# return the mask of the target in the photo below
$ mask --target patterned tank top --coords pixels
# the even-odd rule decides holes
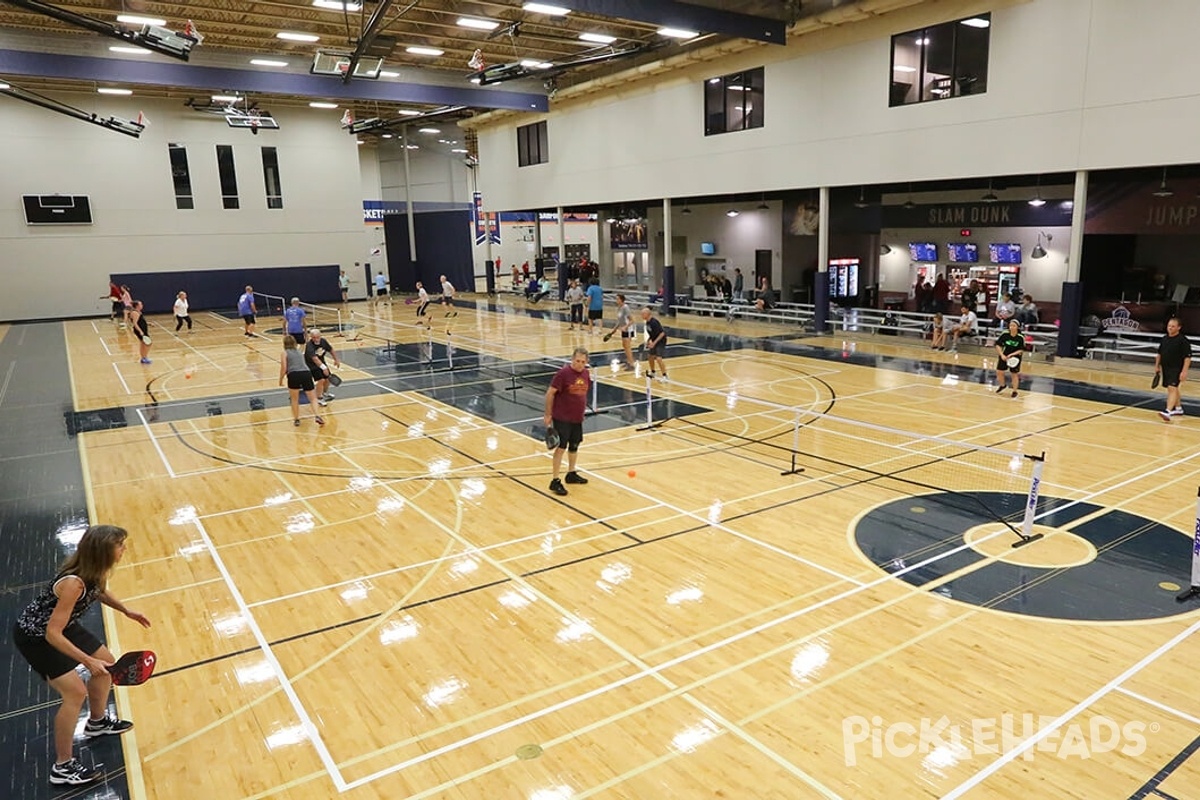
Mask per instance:
[[[18,618],[16,625],[26,634],[36,637],[45,637],[48,623],[58,602],[58,598],[54,592],[54,587],[68,575],[59,575],[44,588]],[[76,623],[97,599],[103,589],[98,585],[85,583],[85,589],[72,610],[68,625]]]

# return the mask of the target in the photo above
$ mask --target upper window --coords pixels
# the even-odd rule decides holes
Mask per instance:
[[[194,209],[194,201],[191,184],[186,149],[184,145],[169,142],[168,149],[177,209]]]
[[[263,146],[262,151],[262,158],[265,188],[268,209],[283,209],[283,203],[278,160],[276,148]]]
[[[547,163],[549,159],[547,125],[544,120],[533,124],[517,127],[518,161],[519,167]]]
[[[218,170],[222,195],[223,209],[239,209],[239,203],[238,192],[232,145],[216,145]]]
[[[892,36],[890,106],[896,106],[986,92],[990,25],[990,13]]]
[[[764,95],[764,68],[760,68],[709,79],[704,83],[705,113],[705,136],[764,127],[763,99]]]

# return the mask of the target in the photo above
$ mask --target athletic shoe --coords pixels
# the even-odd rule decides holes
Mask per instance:
[[[1017,390],[1013,390],[1011,396],[1011,397],[1015,398],[1018,397],[1018,392]]]
[[[555,478],[550,482],[549,487],[550,491],[559,496],[566,496],[568,492],[560,479]]]
[[[1159,416],[1166,421],[1169,421],[1171,417],[1171,412],[1168,410],[1158,412]]]
[[[653,371],[649,371],[645,373],[647,378],[648,378],[652,380],[655,378],[655,374]]]
[[[996,392],[997,393],[1001,393],[1005,390],[1005,386],[1002,384],[997,387]]]
[[[301,423],[300,418],[299,420],[298,418],[293,420],[293,424],[298,427]]]
[[[61,764],[56,763],[50,768],[49,783],[57,785],[82,785],[91,783],[100,779],[104,774],[102,770],[85,766],[77,759],[73,759]]]
[[[322,395],[323,399],[330,400],[335,399],[335,394],[327,391]]]
[[[152,363],[151,359],[145,358],[141,358],[140,363],[144,365],[148,365]]]
[[[1184,415],[1184,411],[1181,406],[1176,408],[1169,411],[1171,416],[1180,416]]]
[[[565,482],[571,484],[587,484],[588,480],[574,471],[569,471],[565,477]]]
[[[116,718],[107,714],[103,719],[94,721],[89,719],[84,728],[84,735],[88,737],[96,737],[106,735],[118,735],[126,733],[134,727],[132,722]]]
[[[318,405],[323,407],[328,405],[328,400],[327,400],[323,397],[319,399],[318,400]]]
[[[666,373],[664,372],[661,376],[660,378],[661,382],[666,383],[668,382],[668,378]]]
[[[323,418],[317,415],[314,419],[317,424],[321,426],[322,426],[326,423],[325,422]]]

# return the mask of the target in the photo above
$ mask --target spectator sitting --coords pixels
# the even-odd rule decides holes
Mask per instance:
[[[1003,298],[996,306],[995,313],[995,322],[998,327],[1006,328],[1009,319],[1013,318],[1016,312],[1016,306],[1010,293],[1004,293]]]
[[[537,295],[540,290],[540,286],[536,277],[531,277],[525,289],[525,295],[527,299],[530,299]]]
[[[1022,327],[1039,323],[1039,312],[1037,307],[1034,303],[1031,295],[1025,294],[1021,305],[1017,307],[1014,316],[1016,320],[1020,323]]]
[[[932,324],[932,350],[945,350],[946,336],[947,332],[944,317],[942,313],[936,312],[933,317]]]
[[[544,276],[537,282],[535,282],[536,290],[530,301],[536,303],[550,294],[551,290],[551,286],[549,280]]]
[[[977,325],[978,319],[975,313],[967,306],[964,304],[961,308],[961,315],[958,323],[953,329],[953,339],[951,347],[951,353],[956,351],[959,338],[963,336],[973,336],[977,335]]]

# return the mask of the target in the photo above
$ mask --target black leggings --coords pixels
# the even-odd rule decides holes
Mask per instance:
[[[186,320],[188,331],[192,330],[192,320],[190,315],[180,316],[176,315],[176,320],[177,322],[175,330],[177,333],[181,328]]]

